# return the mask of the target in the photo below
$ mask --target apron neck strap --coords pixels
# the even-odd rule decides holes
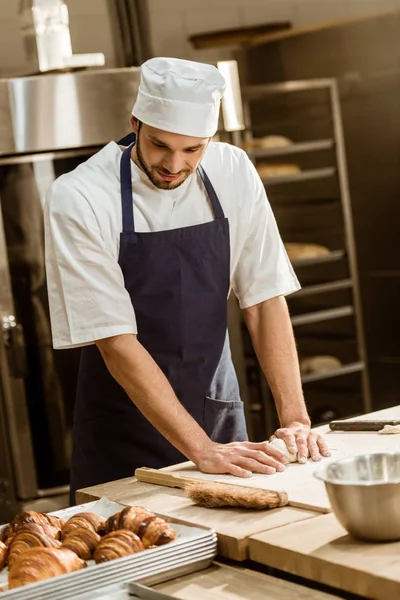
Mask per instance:
[[[134,142],[123,151],[120,164],[120,180],[121,190],[122,212],[122,232],[135,232],[134,220],[133,197],[131,166],[131,153]],[[214,213],[216,219],[224,219],[224,213],[221,205],[215,190],[202,166],[200,164],[197,170],[202,180],[211,203]]]
[[[221,205],[217,195],[212,184],[207,175],[204,169],[200,164],[197,170],[202,180],[208,195],[209,196],[214,213],[216,219],[224,219],[224,213]]]

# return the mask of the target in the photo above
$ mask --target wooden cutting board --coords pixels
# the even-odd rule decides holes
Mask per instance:
[[[78,491],[76,497],[78,505],[106,496],[111,500],[127,506],[140,505],[166,516],[173,517],[195,524],[205,525],[216,530],[218,537],[218,551],[220,556],[241,562],[248,558],[248,544],[249,536],[259,532],[281,527],[299,520],[315,518],[319,513],[290,507],[286,507],[270,510],[255,511],[246,509],[220,508],[212,509],[195,506],[190,499],[186,498],[182,489],[176,489],[138,482],[133,478],[128,478]]]
[[[352,593],[376,600],[387,600],[400,598],[400,542],[375,544],[356,541],[343,529],[333,514],[319,516],[306,522],[291,524],[277,530],[256,534],[250,538],[250,558],[256,562]]]
[[[160,470],[145,471],[139,470],[137,475],[139,480],[165,486],[184,487],[187,481],[198,480],[215,481],[267,490],[282,491],[287,492],[289,499],[289,506],[322,513],[327,513],[331,511],[330,502],[323,482],[314,477],[314,472],[321,463],[315,463],[310,460],[304,466],[297,463],[288,465],[285,472],[272,475],[254,475],[248,479],[244,479],[228,475],[205,474],[199,471],[193,463],[189,462]],[[328,460],[333,460],[343,457],[374,452],[393,451],[400,451],[400,435],[382,435],[376,432],[335,432],[329,431],[328,425],[317,429],[324,436],[331,450],[332,456]],[[400,406],[367,415],[359,418],[391,418],[395,419],[400,417]]]

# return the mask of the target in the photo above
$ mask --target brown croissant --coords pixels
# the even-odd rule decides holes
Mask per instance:
[[[37,547],[56,548],[61,548],[61,542],[45,535],[40,526],[30,523],[26,526],[24,526],[19,529],[11,540],[9,545],[8,560],[9,567],[11,567],[19,555],[31,548]],[[33,526],[37,528],[36,532]]]
[[[66,548],[31,548],[20,555],[13,563],[9,571],[8,581],[10,590],[16,588],[64,574],[79,570],[86,567],[86,563],[82,560],[73,552]]]
[[[172,541],[176,538],[176,533],[164,519],[157,517],[149,517],[140,524],[137,533],[138,537],[142,540],[144,547],[148,548],[152,546],[158,546],[166,544]]]
[[[32,522],[28,522],[24,524],[14,524],[14,530],[4,543],[9,546],[14,538],[21,530],[26,531],[30,531],[34,533],[44,535],[49,538],[56,540],[60,537],[60,530],[57,529],[49,525],[40,525],[36,523]]]
[[[7,560],[8,550],[7,546],[2,542],[0,540],[0,570],[2,570],[6,564]]]
[[[87,528],[83,528],[76,527],[63,539],[63,547],[68,548],[77,554],[82,560],[90,560],[95,549],[101,538],[97,533]]]
[[[57,517],[43,513],[38,513],[34,511],[27,511],[18,514],[12,521],[8,527],[6,527],[7,531],[3,535],[10,537],[22,526],[33,523],[37,524],[46,529],[46,534],[56,539],[60,539],[60,531],[65,522]]]
[[[134,506],[132,507],[128,507],[112,516],[106,521],[105,528],[106,533],[120,529],[128,529],[136,534],[139,526],[146,518],[155,517],[154,513],[151,512],[142,507]]]
[[[91,530],[96,533],[102,535],[104,532],[105,521],[106,522],[105,518],[95,513],[87,512],[82,512],[71,517],[64,525],[61,532],[61,537],[63,540],[73,531],[77,528],[83,528]]]
[[[100,563],[105,562],[136,553],[145,549],[140,539],[131,531],[124,529],[119,529],[104,536],[96,547],[93,557],[96,563]]]

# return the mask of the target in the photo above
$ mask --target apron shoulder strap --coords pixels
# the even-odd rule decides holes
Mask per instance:
[[[216,219],[224,219],[224,213],[221,205],[217,195],[213,186],[204,169],[200,163],[197,169],[200,176],[202,180],[208,195],[209,196],[214,213]]]

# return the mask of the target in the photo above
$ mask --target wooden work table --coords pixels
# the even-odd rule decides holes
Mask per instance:
[[[289,506],[268,511],[237,509],[209,509],[196,506],[186,497],[183,490],[138,482],[133,477],[77,491],[77,503],[89,502],[103,496],[125,505],[138,504],[165,515],[214,528],[218,535],[220,557],[238,562],[235,566],[214,565],[211,569],[157,587],[176,598],[200,598],[221,600],[241,598],[277,600],[295,598],[325,599],[343,597],[348,593],[379,600],[400,599],[400,543],[378,544],[366,544],[352,539],[340,525],[334,515]],[[334,588],[329,594],[240,567],[240,562],[248,559],[262,565]],[[400,435],[382,436],[376,433],[340,433],[348,439],[349,453],[355,448],[381,449],[383,443],[400,449]],[[400,406],[363,416],[363,418],[400,418]],[[170,472],[180,467],[169,467]]]

